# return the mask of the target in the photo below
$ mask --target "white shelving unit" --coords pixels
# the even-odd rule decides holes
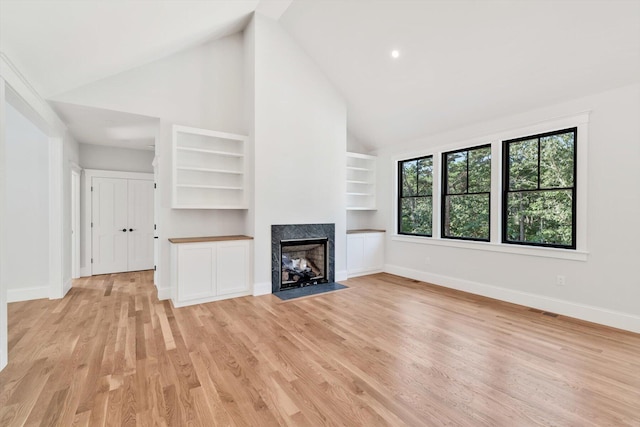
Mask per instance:
[[[183,126],[173,125],[173,177],[172,208],[193,209],[244,209],[248,208],[247,195],[247,181],[245,171],[246,137],[241,135],[214,131]]]
[[[347,179],[346,183],[347,193],[347,210],[376,210],[376,157],[374,156],[350,152],[347,152]]]

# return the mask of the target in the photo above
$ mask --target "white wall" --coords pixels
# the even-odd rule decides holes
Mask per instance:
[[[640,332],[640,277],[635,270],[640,256],[640,229],[637,224],[640,213],[640,120],[640,85],[634,85],[521,114],[422,139],[402,146],[393,147],[379,152],[378,209],[373,225],[387,228],[386,271],[469,291]],[[404,153],[429,154],[429,147],[449,145],[512,129],[522,128],[559,117],[572,115],[591,110],[588,131],[588,163],[587,178],[578,176],[577,187],[587,185],[587,261],[577,261],[422,244],[395,240],[395,159]],[[566,286],[556,286],[556,275],[566,276]],[[585,147],[578,146],[578,155]]]
[[[189,126],[200,127],[242,134],[244,130],[243,105],[243,36],[239,33],[221,39],[212,41],[165,58],[98,81],[52,98],[52,100],[161,118],[173,123]]]
[[[153,168],[152,163],[155,155],[154,151],[148,150],[141,150],[81,143],[79,146],[79,156],[80,166],[84,169],[90,169],[120,171],[129,172],[140,172],[153,173]]]
[[[244,99],[244,55],[242,34],[236,34],[188,50],[80,88],[55,98],[55,100],[160,118],[155,154],[158,159],[158,169],[156,197],[160,198],[160,211],[158,215],[159,256],[158,285],[160,298],[168,297],[170,271],[168,238],[175,237],[238,234],[245,234],[247,211],[225,210],[171,210],[171,124],[178,124],[234,133],[245,134]]]
[[[254,15],[255,68],[255,232],[254,236],[255,264],[254,275],[258,291],[269,292],[271,287],[271,224],[335,223],[336,239],[335,268],[337,281],[346,278],[346,198],[345,194],[346,110],[345,102],[314,63],[289,36],[278,23],[259,14]]]
[[[6,278],[8,286],[8,302],[49,297],[49,191],[48,138],[45,134],[7,102],[6,113],[5,155],[6,159],[6,202],[5,219],[7,226],[5,237],[8,250],[6,256]]]
[[[5,141],[6,137],[6,88],[5,81],[0,75],[0,370],[4,369],[8,362],[8,335],[7,284],[5,266],[7,265],[6,256],[7,249],[6,240],[6,230],[7,228],[5,220],[6,192],[6,164],[5,151],[6,145]]]

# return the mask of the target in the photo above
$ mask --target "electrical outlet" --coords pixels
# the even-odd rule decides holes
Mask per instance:
[[[556,285],[559,286],[564,286],[566,282],[565,281],[565,276],[563,275],[557,275],[556,280]]]

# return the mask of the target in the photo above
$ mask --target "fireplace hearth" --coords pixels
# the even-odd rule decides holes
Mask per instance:
[[[290,225],[272,225],[272,292],[316,285],[334,282],[334,246],[335,228],[334,224],[294,224]]]

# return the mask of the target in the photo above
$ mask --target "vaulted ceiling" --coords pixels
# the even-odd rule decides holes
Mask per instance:
[[[505,115],[524,111],[640,81],[640,0],[545,1],[461,0],[451,1],[419,0],[308,0],[146,1],[0,0],[0,47],[45,99],[202,43],[241,30],[254,10],[272,14],[310,55],[347,100],[349,130],[366,145],[373,148],[406,141]],[[66,107],[67,115],[90,113]],[[400,51],[397,60],[389,56],[392,49]]]

